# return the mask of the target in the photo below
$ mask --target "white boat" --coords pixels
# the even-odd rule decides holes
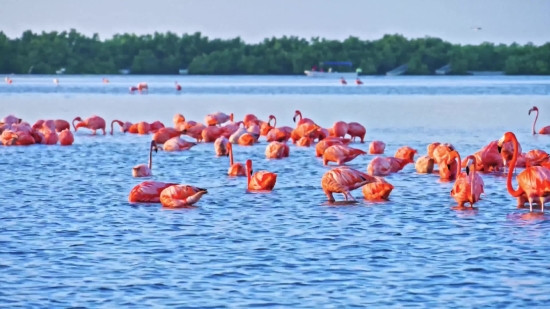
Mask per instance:
[[[127,69],[120,69],[119,72],[120,74],[125,75],[126,75],[130,74],[131,70]]]
[[[186,75],[188,74],[188,70],[186,69],[180,69],[179,72],[180,75]]]
[[[309,77],[322,78],[333,78],[337,79],[341,78],[348,79],[354,79],[358,77],[358,72],[345,72],[341,73],[335,72],[329,72],[311,71],[307,70],[303,72]]]
[[[61,68],[61,69],[56,71],[56,74],[64,74],[66,70],[65,68]]]

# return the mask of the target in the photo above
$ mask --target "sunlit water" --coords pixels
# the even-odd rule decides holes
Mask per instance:
[[[265,160],[265,140],[253,147],[234,147],[236,161],[254,160],[254,170],[267,170],[279,174],[272,194],[246,194],[244,178],[227,178],[228,159],[215,157],[212,144],[201,144],[187,152],[154,154],[153,180],[185,183],[207,188],[209,192],[192,210],[164,210],[158,205],[130,205],[126,199],[131,188],[145,179],[131,178],[131,166],[147,162],[149,136],[123,135],[117,129],[114,135],[91,136],[85,129],[76,133],[74,146],[0,147],[2,177],[0,227],[0,304],[6,307],[66,308],[70,307],[137,308],[166,307],[191,308],[330,308],[379,307],[468,308],[542,307],[550,305],[547,287],[550,283],[549,244],[550,216],[529,220],[506,190],[504,176],[483,175],[486,193],[477,212],[451,210],[455,203],[449,194],[453,184],[440,182],[437,175],[417,175],[412,164],[385,179],[396,187],[387,203],[364,202],[360,189],[352,192],[359,202],[355,205],[335,206],[327,204],[319,182],[328,169],[314,155],[314,148],[291,147],[290,159]],[[326,128],[336,120],[358,121],[367,127],[367,143],[351,145],[367,151],[370,140],[382,140],[387,144],[386,155],[391,156],[400,146],[409,145],[425,155],[428,142],[451,142],[463,156],[471,154],[509,130],[516,133],[524,151],[536,148],[549,151],[550,137],[529,134],[533,118],[526,113],[534,104],[540,108],[539,126],[550,124],[550,97],[527,90],[521,95],[491,95],[491,87],[525,87],[520,77],[479,79],[479,85],[463,77],[459,84],[486,89],[485,95],[433,95],[445,84],[443,79],[409,78],[391,86],[397,88],[436,83],[423,90],[425,95],[301,95],[297,89],[293,95],[273,95],[264,89],[277,83],[315,83],[307,79],[257,78],[259,85],[240,86],[239,78],[212,78],[194,79],[195,92],[183,94],[168,93],[169,79],[162,77],[119,78],[107,87],[121,87],[120,93],[93,93],[104,85],[92,85],[87,77],[70,79],[78,91],[47,92],[44,87],[55,89],[50,77],[18,81],[14,76],[14,85],[0,85],[1,117],[12,113],[32,123],[38,119],[86,117],[96,114],[105,118],[136,122],[160,120],[169,126],[175,112],[200,122],[211,111],[233,112],[239,120],[248,112],[265,119],[271,114],[278,116],[278,125],[293,125],[292,117],[296,109]],[[145,79],[151,87],[149,95],[126,94],[127,86]],[[234,89],[221,96],[207,91],[222,79]],[[359,157],[347,165],[364,172],[373,155]],[[537,79],[538,86],[548,87],[550,79]],[[241,87],[256,88],[256,92],[246,93]],[[155,84],[163,84],[166,89],[158,93]]]

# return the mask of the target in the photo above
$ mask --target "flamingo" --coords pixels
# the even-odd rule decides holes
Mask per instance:
[[[159,129],[153,134],[152,139],[153,140],[158,144],[163,144],[165,143],[172,138],[177,137],[178,137],[183,133],[173,128],[167,127],[169,128],[161,128]]]
[[[242,127],[239,127],[229,138],[229,142],[234,144],[238,144],[239,137],[246,133],[248,132],[246,128]]]
[[[252,163],[251,159],[246,161],[247,184],[248,192],[267,192],[272,191],[276,183],[277,174],[271,172],[265,171],[259,171],[253,174]]]
[[[60,132],[67,129],[70,130],[70,124],[68,121],[60,119],[58,119],[54,121],[55,126],[55,130],[56,132]]]
[[[129,91],[130,93],[134,93],[135,91],[139,90],[138,87],[134,86],[130,86],[132,87],[129,87]]]
[[[251,114],[246,114],[243,119],[243,124],[244,122],[245,127],[247,127],[253,122],[259,121],[258,120],[258,119],[255,115]]]
[[[433,151],[433,157],[435,162],[438,166],[438,171],[441,179],[446,180],[454,179],[456,176],[456,167],[453,165],[457,163],[453,160],[450,164],[447,164],[448,157],[451,151],[455,150],[454,145],[447,143],[439,144]]]
[[[536,116],[532,126],[532,134],[534,135],[536,134],[535,127],[539,115],[539,111],[537,107],[535,106],[534,106],[529,110],[528,115],[530,115],[532,111],[536,111]],[[538,133],[541,134],[550,134],[550,126],[546,126],[542,128],[541,128]]]
[[[8,78],[10,77],[5,77],[5,82],[8,84],[12,84],[12,79]]]
[[[337,167],[325,173],[322,178],[321,181],[322,188],[327,197],[330,202],[334,202],[333,193],[342,193],[346,201],[350,200],[355,201],[354,197],[349,192],[376,180],[372,177],[362,172],[343,166],[341,167]]]
[[[189,150],[193,147],[197,145],[196,143],[186,141],[182,139],[178,136],[174,137],[173,137],[166,141],[163,145],[163,150],[169,152],[180,151],[184,151]]]
[[[358,78],[356,78],[356,84],[359,85],[363,85],[363,82]]]
[[[289,148],[287,144],[286,143],[276,142],[272,142],[267,145],[265,152],[265,155],[267,159],[280,159],[284,157],[288,157],[289,155]]]
[[[182,130],[181,133],[189,136],[197,140],[197,142],[199,142],[203,140],[203,134],[202,136],[203,131],[207,128],[202,124],[197,124],[195,125],[190,127],[190,128]]]
[[[529,203],[530,211],[532,213],[532,203],[539,204],[541,208],[541,212],[544,212],[544,203],[550,201],[550,169],[539,166],[530,166],[517,175],[517,180],[519,187],[516,191],[512,186],[512,173],[508,171],[507,178],[507,190],[512,196],[517,198],[518,207],[522,207],[527,202]],[[511,140],[514,146],[513,157],[509,165],[509,171],[513,171],[518,157],[518,143],[515,134],[511,132],[506,132],[498,141],[498,150],[500,151],[504,143]]]
[[[296,124],[296,128],[301,125],[305,123],[307,123],[314,124],[314,123],[311,119],[302,117],[302,113],[298,110],[297,111],[296,109],[295,114],[293,117],[293,121],[296,122],[296,119],[299,115],[299,119],[297,123]]]
[[[349,144],[350,140],[348,139],[344,139],[333,137],[329,137],[318,142],[315,147],[316,153],[316,157],[322,157],[327,148],[328,148],[333,145],[339,144],[341,145],[345,145]]]
[[[109,80],[107,78],[103,78],[102,81],[104,83],[109,83]]]
[[[73,144],[74,140],[74,137],[70,129],[65,129],[59,133],[59,139],[60,145],[64,146],[68,146]]]
[[[165,188],[160,194],[160,201],[163,207],[170,208],[189,208],[200,200],[203,195],[208,193],[207,189],[200,188],[188,185],[175,185]]]
[[[333,134],[332,136],[338,137],[342,137],[343,139],[347,133],[349,128],[347,123],[342,121],[337,121],[337,122],[333,124],[332,129]]]
[[[59,84],[59,80],[56,78],[54,78],[53,81],[54,84],[57,85]]]
[[[149,91],[148,90],[148,84],[144,82],[142,82],[137,85],[137,90],[139,90],[141,92],[145,90]]]
[[[167,188],[171,186],[178,185],[177,183],[167,183],[155,181],[145,181],[133,187],[129,194],[128,201],[132,203],[138,202],[143,203],[160,203],[160,196],[162,191]]]
[[[96,130],[102,129],[104,136],[106,133],[105,127],[106,127],[105,121],[103,118],[94,115],[88,118],[83,121],[80,117],[76,117],[72,122],[74,129],[75,133],[76,132],[78,128],[82,127],[83,128],[87,128],[91,130],[93,135],[96,135]],[[81,121],[75,126],[74,122],[77,121]]]
[[[328,162],[336,162],[339,166],[354,159],[360,155],[364,155],[367,153],[362,150],[350,147],[346,145],[339,144],[335,144],[327,148],[323,154],[323,165],[327,166]]]
[[[233,112],[229,115],[219,112],[217,112],[212,114],[208,114],[205,118],[205,122],[206,126],[211,126],[220,125],[228,121],[234,122],[233,121]]]
[[[183,115],[179,114],[175,114],[173,118],[173,122],[174,126],[178,125],[180,123],[185,123],[186,119]]]
[[[362,188],[362,192],[365,200],[375,201],[388,200],[389,196],[394,188],[394,186],[389,183],[384,179],[380,177],[374,176],[375,181],[365,184]]]
[[[245,133],[239,137],[237,141],[238,144],[242,146],[253,146],[256,141],[256,137],[259,135],[255,135],[250,133]]]
[[[156,143],[155,141],[151,141],[149,149],[149,158],[148,165],[142,164],[133,167],[132,172],[132,176],[135,177],[147,177],[152,176],[152,154],[153,150],[158,153],[158,148]]]
[[[457,163],[456,179],[450,194],[459,205],[454,209],[460,209],[464,208],[465,203],[470,203],[471,209],[475,203],[480,200],[480,196],[484,191],[484,183],[481,177],[476,173],[475,164],[476,159],[475,156],[471,155],[466,158],[468,162],[466,168],[466,173],[461,173],[461,161],[460,156],[456,150],[453,150],[449,155],[449,160],[457,160],[458,164]],[[474,168],[470,170],[470,168],[473,163]]]
[[[427,156],[435,159],[433,153],[435,150],[441,143],[437,142],[436,142],[429,144],[427,147]]]
[[[150,130],[151,132],[151,128],[150,124],[144,121],[140,121],[142,122],[138,122],[137,125],[138,134],[142,135],[149,134]]]
[[[376,141],[372,141],[369,146],[369,154],[383,154],[385,149],[386,145],[385,143],[381,141],[375,140]]]
[[[385,176],[390,174],[395,173],[401,170],[408,164],[413,162],[408,159],[404,159],[392,157],[379,157],[377,156],[371,160],[367,167],[368,174],[375,176]]]
[[[418,158],[415,163],[415,168],[418,174],[429,174],[433,173],[435,160],[427,155]]]
[[[364,126],[356,122],[351,122],[349,123],[348,124],[348,129],[347,134],[350,135],[352,140],[353,140],[354,142],[356,137],[360,138],[360,142],[364,144],[364,139],[366,134],[366,130]]]
[[[531,150],[524,155],[525,162],[526,166],[540,166],[544,163],[549,161],[550,157],[548,153],[542,150],[536,149],[532,150]],[[504,145],[501,150],[502,151],[504,151]],[[520,150],[518,150],[519,154]]]
[[[414,155],[417,154],[417,150],[414,149],[408,146],[403,146],[397,150],[394,156],[395,157],[397,158],[411,160],[409,161],[414,162]]]
[[[233,154],[232,143],[228,143],[227,148],[228,146],[228,154],[230,162],[230,166],[228,170],[228,175],[231,176],[245,176],[247,175],[245,167],[240,163],[234,163],[233,156]]]
[[[346,80],[342,77],[341,76],[340,83],[343,85],[347,85],[347,84]]]
[[[296,145],[299,147],[310,147],[313,142],[313,138],[310,136],[302,136],[296,143]]]
[[[181,91],[182,89],[181,84],[180,86],[176,80],[175,85],[176,92],[177,91]]]
[[[217,138],[214,143],[214,149],[217,157],[218,156],[224,156],[228,155],[228,148],[227,146],[229,143],[228,139],[222,136],[222,137]]]

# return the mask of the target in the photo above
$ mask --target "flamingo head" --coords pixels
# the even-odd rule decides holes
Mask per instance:
[[[531,113],[531,112],[536,111],[538,112],[538,108],[535,106],[534,106],[529,110],[528,115],[532,114]]]
[[[298,110],[296,110],[294,115],[293,118],[293,122],[296,122],[296,118],[299,114],[301,117],[301,112]]]
[[[151,149],[155,151],[156,152],[158,152],[158,148],[157,144],[153,139],[151,142],[150,148],[151,146]]]
[[[226,156],[229,157],[230,153],[232,150],[232,145],[231,143],[227,143],[227,151],[228,149]]]
[[[511,140],[511,139],[516,136],[511,132],[507,132],[498,140],[497,145],[498,152],[501,153],[503,145],[507,142]]]
[[[232,112],[229,117],[231,122],[234,122],[234,115]]]
[[[473,163],[474,165],[474,170],[475,168],[475,164],[476,160],[474,156],[470,155],[466,158],[467,160],[467,164],[465,168],[466,174],[469,175],[470,173],[470,167]]]

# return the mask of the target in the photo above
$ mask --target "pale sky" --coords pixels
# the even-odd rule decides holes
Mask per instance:
[[[171,31],[179,34],[199,31],[211,38],[231,38],[239,36],[247,42],[258,42],[267,37],[287,35],[293,35],[309,39],[315,36],[341,40],[351,35],[370,40],[377,39],[386,34],[400,33],[409,38],[429,36],[438,37],[454,43],[477,44],[485,41],[508,44],[514,42],[522,44],[529,42],[539,45],[550,41],[550,0],[131,0],[0,0],[0,30],[12,37],[18,37],[24,31],[29,29],[36,32],[57,30],[61,31],[73,28],[88,35],[98,33],[103,40],[117,33],[132,32],[138,34]],[[481,31],[472,31],[470,27],[483,27]]]

